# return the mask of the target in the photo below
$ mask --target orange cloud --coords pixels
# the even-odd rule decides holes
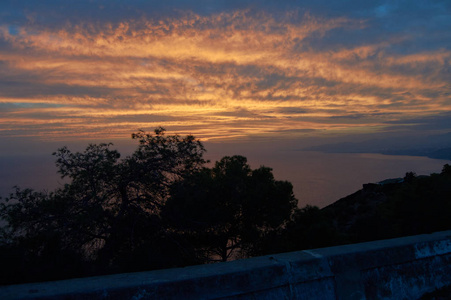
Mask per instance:
[[[11,85],[0,91],[0,103],[9,107],[8,113],[1,114],[0,131],[17,132],[17,128],[42,127],[36,134],[90,136],[106,133],[115,136],[141,128],[150,128],[161,125],[190,132],[205,138],[235,137],[295,129],[328,130],[358,130],[382,127],[385,122],[405,117],[420,116],[448,110],[449,78],[439,75],[450,60],[451,52],[444,50],[406,55],[392,54],[387,50],[396,40],[379,43],[369,43],[332,49],[312,50],[309,39],[322,39],[336,29],[347,31],[362,30],[368,25],[363,21],[343,18],[328,19],[294,13],[276,17],[267,13],[251,14],[248,10],[204,16],[189,14],[180,19],[142,20],[124,21],[118,24],[79,24],[58,29],[23,27],[14,34],[10,33],[7,27],[0,27],[0,40],[9,45],[9,50],[0,50],[0,60],[6,62],[8,68],[0,72],[0,78],[8,78],[24,88],[16,88]],[[356,114],[373,116],[371,118],[353,119]],[[55,106],[41,107],[37,104],[51,104]],[[428,72],[419,72],[429,65]]]

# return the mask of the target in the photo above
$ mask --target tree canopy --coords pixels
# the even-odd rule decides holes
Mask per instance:
[[[212,168],[205,167],[207,162],[203,157],[205,152],[203,144],[192,136],[166,135],[164,128],[157,128],[153,133],[139,132],[132,134],[132,138],[138,141],[137,149],[125,158],[109,144],[90,144],[83,152],[73,152],[64,146],[52,154],[56,157],[56,165],[61,176],[68,179],[68,183],[49,193],[17,188],[0,206],[0,216],[6,224],[1,230],[0,251],[6,264],[2,274],[2,282],[46,280],[68,277],[173,267],[206,262],[217,259],[224,261],[233,256],[249,256],[256,251],[257,240],[269,232],[283,226],[297,205],[290,183],[275,180],[270,169],[262,167],[253,171],[242,156],[225,157]]]
[[[61,188],[49,193],[36,192],[29,189],[16,189],[1,207],[1,217],[8,223],[2,230],[2,245],[26,251],[20,259],[41,261],[46,252],[60,253],[61,259],[69,256],[61,254],[65,251],[69,252],[79,260],[91,263],[90,269],[111,271],[120,270],[125,271],[137,269],[165,267],[177,265],[177,245],[165,231],[161,222],[160,211],[168,197],[171,184],[200,169],[206,161],[202,158],[205,150],[200,141],[191,136],[181,137],[177,135],[166,136],[164,128],[157,128],[153,135],[141,131],[131,136],[139,142],[137,149],[130,155],[122,159],[119,151],[111,149],[112,144],[91,144],[82,152],[72,152],[65,146],[54,153],[58,170],[63,178],[67,177],[71,181]],[[168,259],[167,247],[174,249],[172,258]],[[59,265],[51,272],[60,273]],[[67,266],[72,265],[70,260],[66,260]],[[51,268],[47,261],[42,263]],[[83,273],[87,270],[76,270]]]
[[[124,158],[111,144],[90,144],[83,152],[73,152],[64,146],[53,153],[58,171],[69,182],[49,193],[16,187],[9,197],[0,202],[0,284],[61,279],[65,278],[175,267],[275,253],[394,237],[450,229],[451,200],[451,167],[447,163],[440,174],[421,176],[409,171],[405,177],[376,184],[366,184],[363,189],[322,209],[312,206],[298,209],[291,182],[275,180],[271,168],[262,166],[253,170],[244,156],[225,156],[210,167],[204,158],[205,148],[199,140],[191,136],[166,135],[164,128],[158,128],[152,133],[138,132],[131,135],[138,143],[136,150]]]
[[[291,182],[275,180],[270,168],[264,167],[252,170],[243,156],[226,156],[216,163],[213,168],[205,168],[174,185],[164,212],[172,218],[170,222],[178,232],[188,238],[193,246],[197,251],[198,256],[205,261],[225,261],[232,257],[247,257],[258,251],[259,239],[283,226],[290,218],[297,205],[297,201],[294,197]]]

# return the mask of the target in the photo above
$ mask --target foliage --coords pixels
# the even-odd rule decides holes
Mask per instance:
[[[74,153],[64,146],[54,153],[59,173],[70,182],[50,193],[17,188],[0,206],[0,257],[1,261],[0,284],[59,279],[100,274],[157,269],[267,254],[424,233],[451,229],[451,165],[445,165],[441,173],[423,177],[409,171],[403,179],[385,181],[379,184],[366,184],[363,189],[322,209],[312,206],[298,209],[291,182],[275,180],[271,169],[266,167],[252,169],[243,156],[226,156],[209,168],[205,166],[203,145],[195,137],[166,136],[164,128],[157,128],[152,135],[142,131],[132,134],[132,138],[138,140],[138,147],[132,154],[123,158],[110,144],[88,145],[85,151]]]
[[[164,129],[158,127],[152,135],[141,131],[131,136],[139,142],[136,151],[124,158],[109,144],[91,144],[82,152],[72,152],[65,146],[54,153],[58,170],[62,177],[69,179],[69,183],[49,194],[17,188],[0,208],[1,217],[6,223],[1,232],[0,252],[7,261],[1,274],[3,283],[58,279],[69,277],[164,268],[242,257],[263,253],[265,245],[259,242],[286,225],[297,205],[290,182],[275,180],[270,168],[262,167],[252,170],[243,156],[224,157],[211,168],[205,167],[204,146],[193,137],[166,136]]]
[[[239,156],[226,156],[216,163],[212,169],[206,168],[183,181],[179,181],[172,189],[172,195],[165,207],[165,214],[173,227],[179,234],[185,237],[196,251],[198,259],[202,261],[225,261],[231,258],[248,257],[262,251],[258,248],[259,242],[262,238],[286,224],[297,205],[297,200],[293,197],[292,186],[289,182],[275,180],[271,168],[263,167],[253,170],[249,166],[245,157]]]
[[[43,261],[35,268],[51,268],[50,257],[45,256],[47,252],[52,252],[54,257],[61,257],[67,265],[75,264],[87,269],[79,270],[83,274],[113,272],[167,267],[181,264],[190,259],[182,259],[183,253],[179,251],[177,242],[165,231],[161,223],[160,211],[168,196],[170,185],[186,176],[199,170],[205,162],[203,158],[204,146],[193,137],[165,136],[164,128],[158,128],[153,135],[141,131],[131,136],[139,141],[138,150],[121,160],[119,151],[110,149],[111,144],[89,145],[84,152],[72,152],[64,146],[55,153],[57,166],[62,177],[68,177],[71,181],[62,188],[47,194],[17,188],[1,207],[1,216],[8,224],[3,228],[2,249],[6,251],[18,249],[24,252],[17,260],[26,260]],[[59,265],[43,274],[58,273],[58,276],[71,276]],[[28,266],[26,273],[33,273]],[[43,276],[40,280],[53,278]]]
[[[301,209],[296,209],[287,225],[259,241],[262,252],[259,254],[267,254],[353,243],[427,233],[451,229],[451,170],[451,166],[446,164],[440,174],[432,174],[428,176],[418,176],[412,172],[408,172],[404,178],[393,180],[386,180],[379,184],[365,184],[363,189],[336,202],[322,209],[312,206],[307,206]]]
[[[404,178],[398,182],[380,185],[366,185],[361,191],[342,199],[322,210],[333,223],[336,229],[345,236],[347,242],[359,242],[378,239],[384,239],[451,229],[451,183],[451,168],[447,163],[440,174],[432,174],[428,176],[418,176],[412,172],[408,172]]]
[[[60,270],[64,270],[67,276],[77,276],[81,274],[84,266],[79,252],[68,243],[66,237],[69,232],[65,233],[64,219],[67,217],[65,203],[60,201],[56,194],[48,194],[25,189],[16,188],[15,192],[11,194],[6,203],[0,204],[1,218],[8,222],[8,226],[2,229],[2,241],[0,249],[0,256],[2,260],[2,268],[0,274],[0,282],[7,282],[11,283],[35,280],[41,278],[50,280],[60,278],[61,274]]]

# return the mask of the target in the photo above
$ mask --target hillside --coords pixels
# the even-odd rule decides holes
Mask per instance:
[[[451,166],[445,165],[441,173],[428,176],[417,176],[413,173],[407,173],[404,178],[388,179],[378,183],[364,184],[362,189],[321,209],[314,206],[307,206],[296,211],[291,220],[284,229],[276,235],[267,236],[261,246],[264,252],[256,254],[268,254],[317,248],[419,234],[451,229],[451,175]]]
[[[346,236],[350,242],[356,242],[379,239],[418,234],[450,229],[451,225],[451,181],[451,169],[450,165],[445,165],[441,173],[428,176],[417,176],[413,173],[407,173],[403,179],[388,180],[375,184],[365,184],[362,189],[322,209],[325,216],[331,223],[334,229],[339,233]]]

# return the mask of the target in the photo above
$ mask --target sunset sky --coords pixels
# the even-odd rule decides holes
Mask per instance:
[[[139,129],[150,130],[161,125],[172,133],[191,134],[210,142],[274,137],[289,140],[317,137],[383,134],[437,134],[451,132],[451,1],[352,1],[248,1],[244,0],[158,1],[80,1],[33,0],[13,1],[1,0],[0,5],[0,145],[0,151],[13,152],[34,144],[83,140],[129,139],[131,133]]]

